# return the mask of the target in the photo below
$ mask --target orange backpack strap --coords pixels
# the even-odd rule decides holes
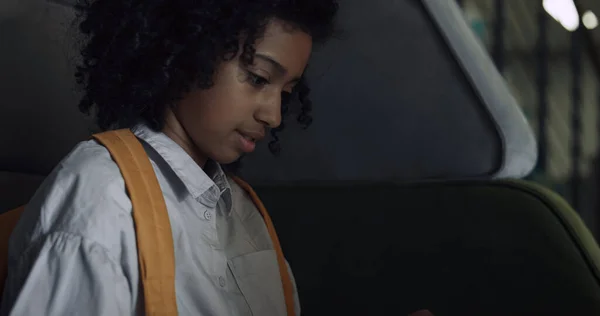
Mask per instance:
[[[282,282],[283,290],[286,306],[288,316],[295,316],[293,286],[288,268],[282,250],[278,237],[271,219],[264,205],[250,185],[239,178],[234,176],[230,177],[242,188],[247,192],[255,205],[263,217],[275,251],[279,267],[279,270]]]
[[[163,194],[150,161],[142,145],[133,133],[127,129],[122,129],[93,135],[92,137],[107,148],[120,170],[133,206],[133,217],[135,225],[140,275],[144,294],[145,308],[146,315],[155,316],[173,316],[178,315],[177,309],[175,287],[175,258],[170,222]]]

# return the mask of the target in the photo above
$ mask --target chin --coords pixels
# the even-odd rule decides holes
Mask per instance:
[[[232,164],[238,161],[239,161],[242,156],[241,154],[237,153],[229,153],[227,154],[215,155],[211,157],[210,158],[214,161],[220,164],[225,165]]]

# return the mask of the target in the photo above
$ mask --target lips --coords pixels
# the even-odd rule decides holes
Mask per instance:
[[[252,137],[242,134],[240,134],[241,136],[247,140],[252,142],[256,142],[256,139]]]
[[[265,137],[264,130],[263,132],[251,131],[236,131],[239,135],[239,144],[241,151],[246,152],[244,153],[249,153],[254,151],[256,147],[256,142],[260,140]]]
[[[238,131],[239,134],[243,137],[250,141],[255,142],[257,142],[261,140],[265,137],[265,135],[264,131]]]

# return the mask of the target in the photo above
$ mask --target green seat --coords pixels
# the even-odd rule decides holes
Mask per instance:
[[[262,187],[256,188],[273,217],[285,252],[295,272],[303,308],[303,315],[405,315],[416,310],[426,308],[439,315],[600,315],[600,249],[576,213],[557,195],[539,186],[521,181],[469,181],[400,185],[314,186]]]

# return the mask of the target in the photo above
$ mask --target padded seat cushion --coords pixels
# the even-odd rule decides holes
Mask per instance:
[[[600,250],[590,234],[574,211],[558,196],[542,188],[521,182],[456,182],[409,185],[321,187],[262,187],[257,190],[273,217],[286,255],[294,270],[305,315],[403,315],[425,308],[437,315],[600,315]]]

